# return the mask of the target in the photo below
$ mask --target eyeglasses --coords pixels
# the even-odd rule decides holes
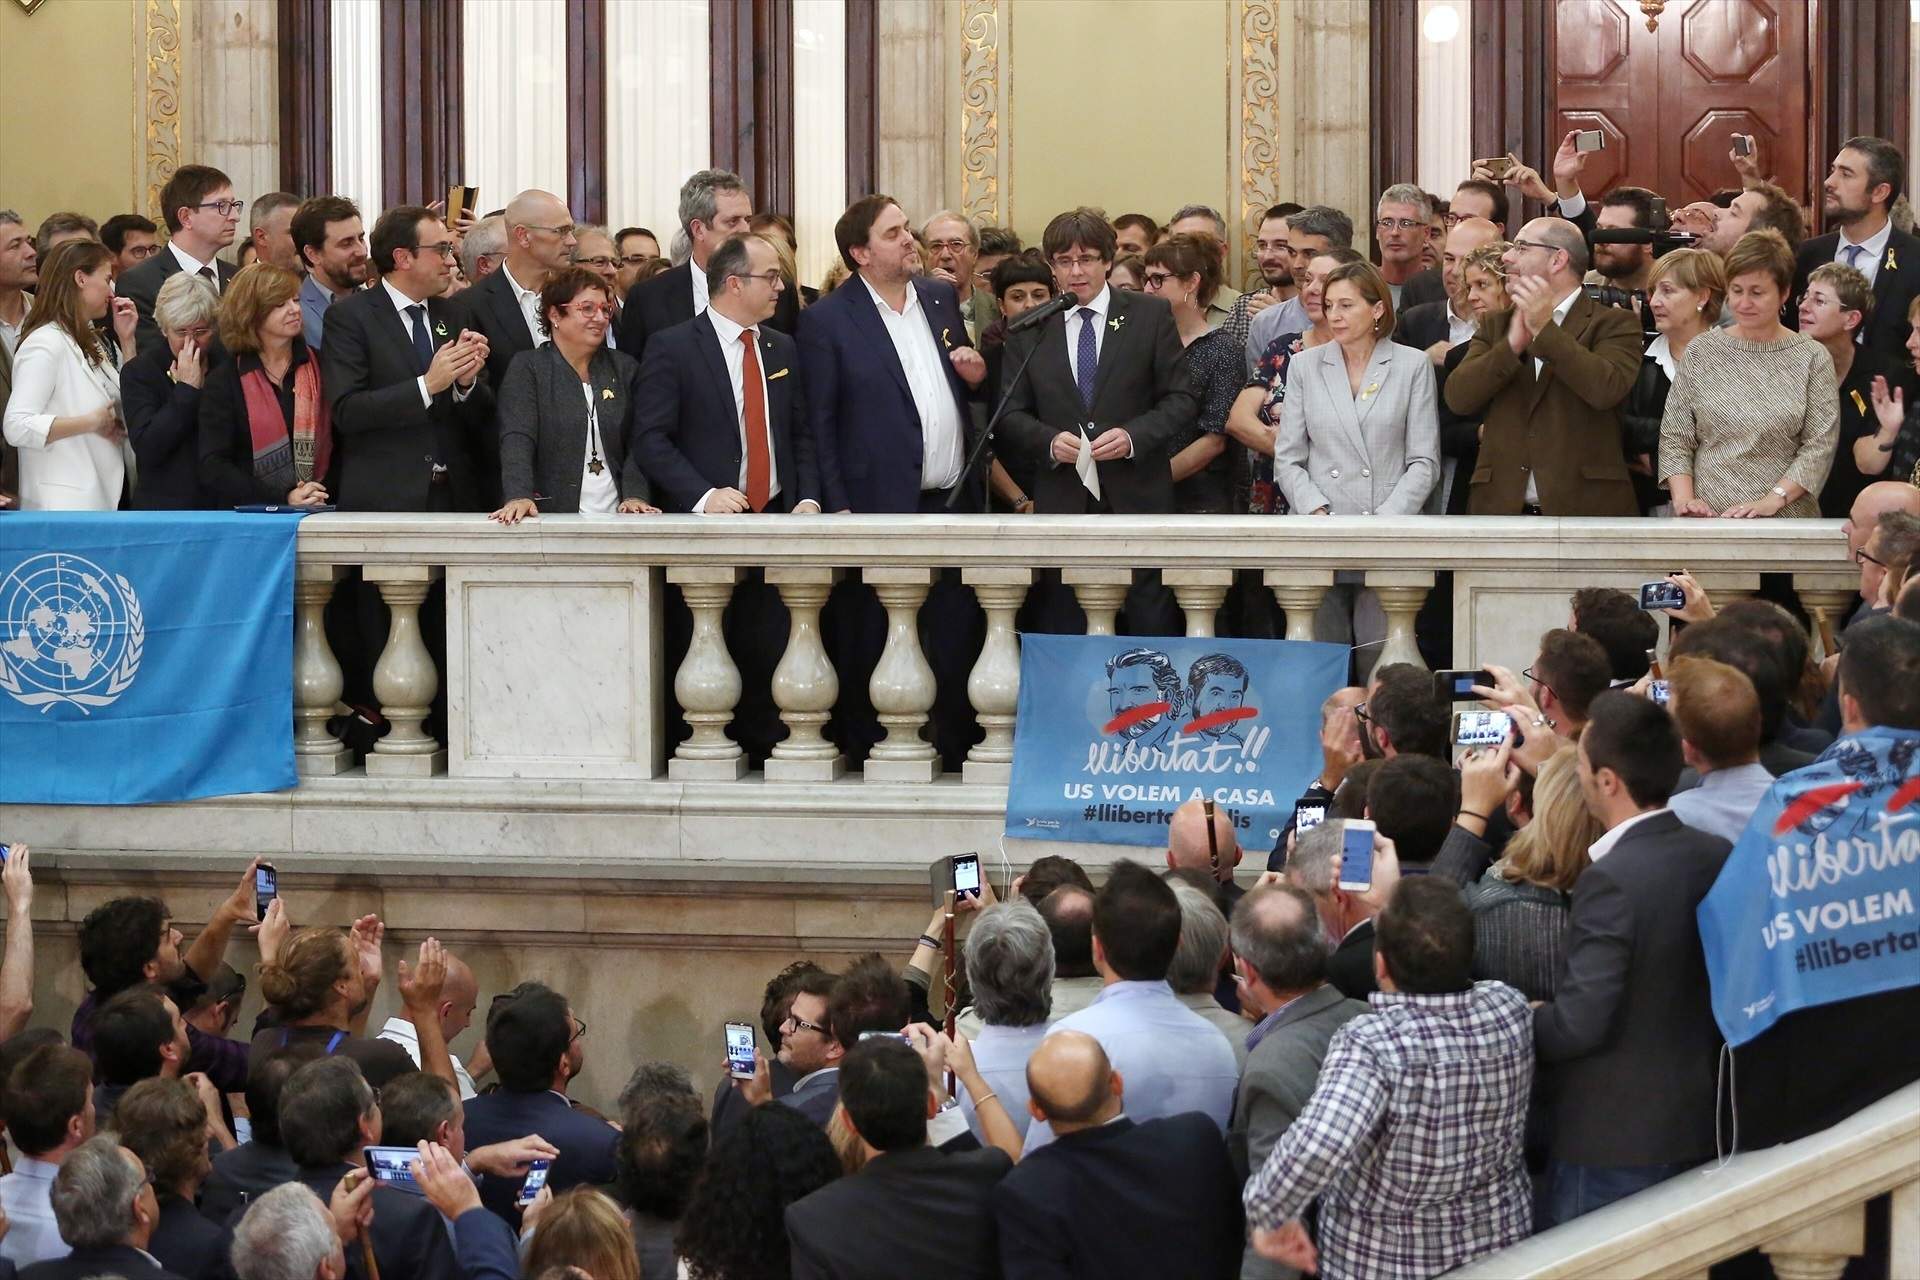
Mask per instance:
[[[572,223],[559,226],[542,226],[530,224],[522,224],[529,230],[546,232],[554,234],[564,239],[575,235],[576,228]]]
[[[1384,232],[1394,230],[1409,231],[1425,227],[1429,225],[1423,220],[1404,218],[1388,218],[1384,217],[1378,219],[1375,224],[1377,230]]]
[[[1165,286],[1174,277],[1169,272],[1150,272],[1144,274],[1142,282],[1145,290],[1156,292]]]
[[[1444,225],[1450,228],[1472,216],[1465,214],[1457,214],[1450,211],[1442,215]]]
[[[629,267],[639,267],[655,259],[659,255],[649,254],[629,254],[616,259],[620,264]]]
[[[1051,260],[1051,265],[1058,269],[1083,268],[1096,266],[1106,260],[1095,255],[1086,254],[1072,256],[1064,255],[1056,255]]]
[[[945,251],[959,253],[972,246],[970,242],[963,239],[934,240],[927,243],[927,248],[933,252]]]
[[[1372,719],[1368,712],[1368,702],[1362,701],[1354,705],[1353,712],[1357,720],[1370,723]]]
[[[160,246],[156,244],[129,247],[123,251],[124,255],[139,261],[143,261],[159,252]]]
[[[586,1023],[576,1018],[575,1021],[577,1028],[570,1037],[569,1044],[584,1037],[587,1033],[588,1027]]]
[[[1530,666],[1521,672],[1522,679],[1539,685],[1543,689],[1557,697],[1557,693],[1546,680],[1535,672]]]
[[[1549,253],[1559,252],[1559,247],[1538,242],[1532,242],[1517,238],[1510,242],[1515,248],[1534,249]]]
[[[416,254],[436,253],[448,261],[452,261],[457,255],[457,246],[455,242],[450,240],[415,246],[413,250]]]
[[[194,206],[195,208],[210,209],[214,210],[223,216],[231,216],[236,214],[246,207],[246,201],[238,199],[229,199],[218,201],[202,202]]]
[[[744,280],[758,280],[771,287],[778,283],[784,283],[784,275],[777,269],[772,269],[762,273],[737,273],[731,278],[738,278]]]
[[[795,1015],[790,1012],[781,1024],[783,1029],[790,1026],[795,1030],[811,1030],[824,1035],[828,1034],[827,1028],[823,1025],[806,1020]]]
[[[583,267],[604,268],[610,267],[620,260],[609,256],[594,256],[592,257],[576,257],[572,260],[574,265]]]
[[[610,304],[597,304],[589,302],[582,302],[565,306],[559,309],[573,314],[583,320],[589,320],[601,316],[612,317],[614,310]]]
[[[1863,547],[1853,552],[1853,559],[1857,566],[1871,563],[1883,569],[1889,568],[1886,563],[1871,555]]]

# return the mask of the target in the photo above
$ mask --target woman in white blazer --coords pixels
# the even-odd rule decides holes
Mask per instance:
[[[19,450],[20,502],[24,509],[110,511],[119,507],[128,472],[126,433],[120,406],[119,365],[133,357],[137,315],[132,300],[113,296],[110,251],[97,241],[71,241],[55,248],[40,268],[38,292],[14,354],[13,385],[3,424],[5,440]],[[100,335],[94,323],[112,314],[115,351]]]
[[[1394,322],[1390,290],[1376,267],[1364,261],[1342,265],[1327,276],[1321,305],[1333,341],[1294,355],[1288,373],[1274,460],[1275,481],[1294,512],[1317,515],[1399,515],[1420,514],[1439,476],[1438,408],[1434,372],[1424,352],[1389,341]],[[1367,645],[1385,636],[1385,618],[1376,598],[1359,585],[1359,575],[1342,574],[1316,617],[1316,639]],[[1374,654],[1363,650],[1364,660],[1356,664],[1362,674],[1370,667]]]

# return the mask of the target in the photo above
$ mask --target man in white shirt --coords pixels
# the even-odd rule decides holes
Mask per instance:
[[[165,342],[153,317],[160,286],[172,275],[183,271],[202,276],[222,292],[238,271],[216,255],[233,244],[246,201],[236,197],[230,179],[220,170],[201,165],[181,165],[159,193],[169,238],[165,249],[119,277],[115,292],[134,301],[139,318],[136,341],[142,353]]]
[[[446,955],[447,975],[436,1010],[441,1033],[447,1044],[463,1102],[478,1095],[470,1072],[451,1050],[452,1041],[469,1026],[477,1001],[477,983],[470,967],[449,951]],[[389,1018],[376,1037],[402,1045],[418,1067],[421,1061],[417,1032],[404,1006],[398,1014]]]
[[[10,1227],[0,1243],[0,1255],[18,1267],[67,1256],[70,1251],[55,1220],[50,1197],[54,1179],[67,1157],[95,1133],[91,1063],[86,1054],[56,1042],[34,1051],[16,1064],[4,1090],[6,1130],[22,1154],[12,1173],[0,1178],[0,1206]]]

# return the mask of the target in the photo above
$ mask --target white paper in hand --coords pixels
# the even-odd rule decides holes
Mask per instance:
[[[1101,500],[1101,489],[1097,465],[1093,456],[1091,438],[1083,427],[1080,442],[1080,446],[1075,465],[1076,471],[1084,486],[1096,501]]]

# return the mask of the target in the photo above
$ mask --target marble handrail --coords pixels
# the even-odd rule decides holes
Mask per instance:
[[[1920,1276],[1920,1082],[1905,1087],[1830,1128],[1796,1142],[1735,1156],[1720,1166],[1706,1165],[1449,1273],[1457,1280],[1574,1280],[1578,1278],[1705,1277],[1711,1264],[1758,1247],[1768,1254],[1781,1280],[1838,1280],[1849,1257],[1863,1252],[1865,1202],[1892,1191],[1890,1277]]]

